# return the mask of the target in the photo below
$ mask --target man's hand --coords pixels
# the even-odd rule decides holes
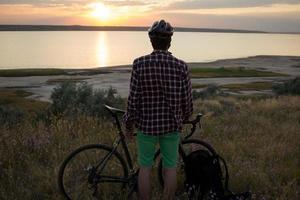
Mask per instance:
[[[126,130],[125,132],[125,136],[126,140],[131,141],[133,140],[134,136],[134,131],[132,130]]]

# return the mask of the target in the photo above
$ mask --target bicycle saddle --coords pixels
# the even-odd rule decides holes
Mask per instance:
[[[105,104],[104,103],[104,107],[113,114],[118,114],[119,113],[123,114],[126,112],[123,110],[119,109],[109,106]]]

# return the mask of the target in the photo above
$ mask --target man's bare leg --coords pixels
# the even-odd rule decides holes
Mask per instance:
[[[143,168],[143,167],[139,169],[138,182],[138,192],[139,200],[150,200],[151,192],[151,168]]]
[[[173,200],[175,197],[175,193],[177,185],[176,172],[176,168],[164,168],[163,170],[164,184],[164,188],[163,199],[166,200]]]

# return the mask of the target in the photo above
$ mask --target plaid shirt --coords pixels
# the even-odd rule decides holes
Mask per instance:
[[[192,113],[193,109],[191,89],[191,83],[187,65],[182,61],[172,56],[169,51],[155,50],[149,55],[140,57],[134,60],[130,84],[130,90],[128,100],[127,111],[123,118],[127,131],[133,131],[133,125],[135,125],[138,130],[148,135],[161,135],[176,131],[181,131],[183,121],[188,119]]]

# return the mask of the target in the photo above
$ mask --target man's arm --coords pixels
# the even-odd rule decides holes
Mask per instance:
[[[192,90],[191,81],[190,79],[188,66],[186,64],[185,69],[183,72],[183,84],[182,103],[183,119],[184,121],[188,120],[191,115],[192,115],[193,109],[192,94]]]
[[[137,65],[134,61],[131,75],[130,86],[130,87],[127,105],[127,111],[123,117],[123,123],[125,124],[125,128],[127,133],[132,133],[133,131],[134,121],[136,117],[137,108],[139,99],[139,76],[137,70]]]

